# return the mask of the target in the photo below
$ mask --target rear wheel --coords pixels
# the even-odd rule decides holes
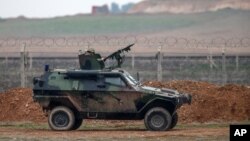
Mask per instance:
[[[172,118],[168,111],[163,108],[159,107],[157,107],[150,109],[146,114],[144,120],[145,125],[148,130],[157,131],[165,131],[169,129],[170,129]]]
[[[172,122],[170,128],[170,129],[174,128],[177,124],[178,120],[178,114],[176,113],[175,112],[172,116]]]
[[[53,109],[49,115],[48,120],[49,125],[52,130],[56,130],[61,131],[71,130],[73,127],[75,123],[75,117],[73,112],[69,108],[62,106],[58,106]]]

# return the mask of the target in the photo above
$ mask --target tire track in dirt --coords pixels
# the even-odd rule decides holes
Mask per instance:
[[[104,137],[115,138],[125,138],[134,137],[153,138],[157,137],[178,136],[196,137],[201,136],[228,136],[229,132],[229,128],[224,127],[222,128],[201,128],[179,129],[174,129],[170,131],[166,132],[155,132],[138,129],[124,130],[86,130],[68,131],[62,132],[47,130],[26,129],[6,128],[0,128],[0,132],[2,136],[15,137],[24,137],[43,138],[43,137],[50,138],[58,138],[56,137],[73,139],[82,138],[100,138]]]

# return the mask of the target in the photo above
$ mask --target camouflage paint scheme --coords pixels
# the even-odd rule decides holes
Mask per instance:
[[[45,111],[51,110],[54,106],[65,105],[75,110],[83,118],[97,118],[104,119],[108,118],[123,119],[142,119],[145,113],[150,107],[158,105],[163,106],[172,114],[183,104],[191,102],[191,97],[186,94],[181,94],[176,91],[168,89],[161,89],[144,86],[139,83],[130,76],[129,73],[124,70],[114,69],[116,70],[55,70],[46,72],[40,77],[34,79],[33,98],[42,106]]]
[[[33,88],[33,99],[39,103],[43,109],[45,113],[47,113],[57,106],[64,106],[68,107],[74,111],[75,115],[79,118],[111,119],[143,119],[146,112],[153,107],[162,107],[168,110],[172,116],[180,106],[186,103],[191,103],[191,96],[187,94],[181,94],[175,90],[165,89],[161,89],[144,86],[138,82],[126,71],[119,68],[123,62],[124,58],[120,53],[128,52],[134,44],[131,44],[124,48],[114,52],[105,58],[103,58],[92,49],[88,50],[84,53],[79,55],[80,69],[74,69],[70,70],[64,69],[60,69],[50,70],[47,68],[41,77],[35,77],[33,80],[34,87]],[[113,66],[105,68],[104,62],[108,59],[117,59],[117,66]]]

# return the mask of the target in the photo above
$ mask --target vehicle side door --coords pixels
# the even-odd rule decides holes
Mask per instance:
[[[129,112],[134,113],[132,112],[137,112],[136,108],[135,103],[136,100],[141,97],[141,94],[137,92],[131,87],[128,84],[122,75],[118,74],[101,74],[103,75],[99,75],[97,86],[98,90],[99,91],[91,93],[91,96],[89,96],[88,105],[89,110],[93,112]]]

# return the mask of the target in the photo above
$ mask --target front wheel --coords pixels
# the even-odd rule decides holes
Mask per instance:
[[[144,120],[145,125],[148,130],[155,131],[165,131],[170,129],[171,125],[172,118],[169,112],[163,108],[159,107],[157,107],[150,109],[146,114]]]
[[[66,107],[62,106],[58,106],[53,109],[49,115],[48,120],[49,125],[52,130],[62,131],[71,130],[75,124],[75,117],[73,111]]]

